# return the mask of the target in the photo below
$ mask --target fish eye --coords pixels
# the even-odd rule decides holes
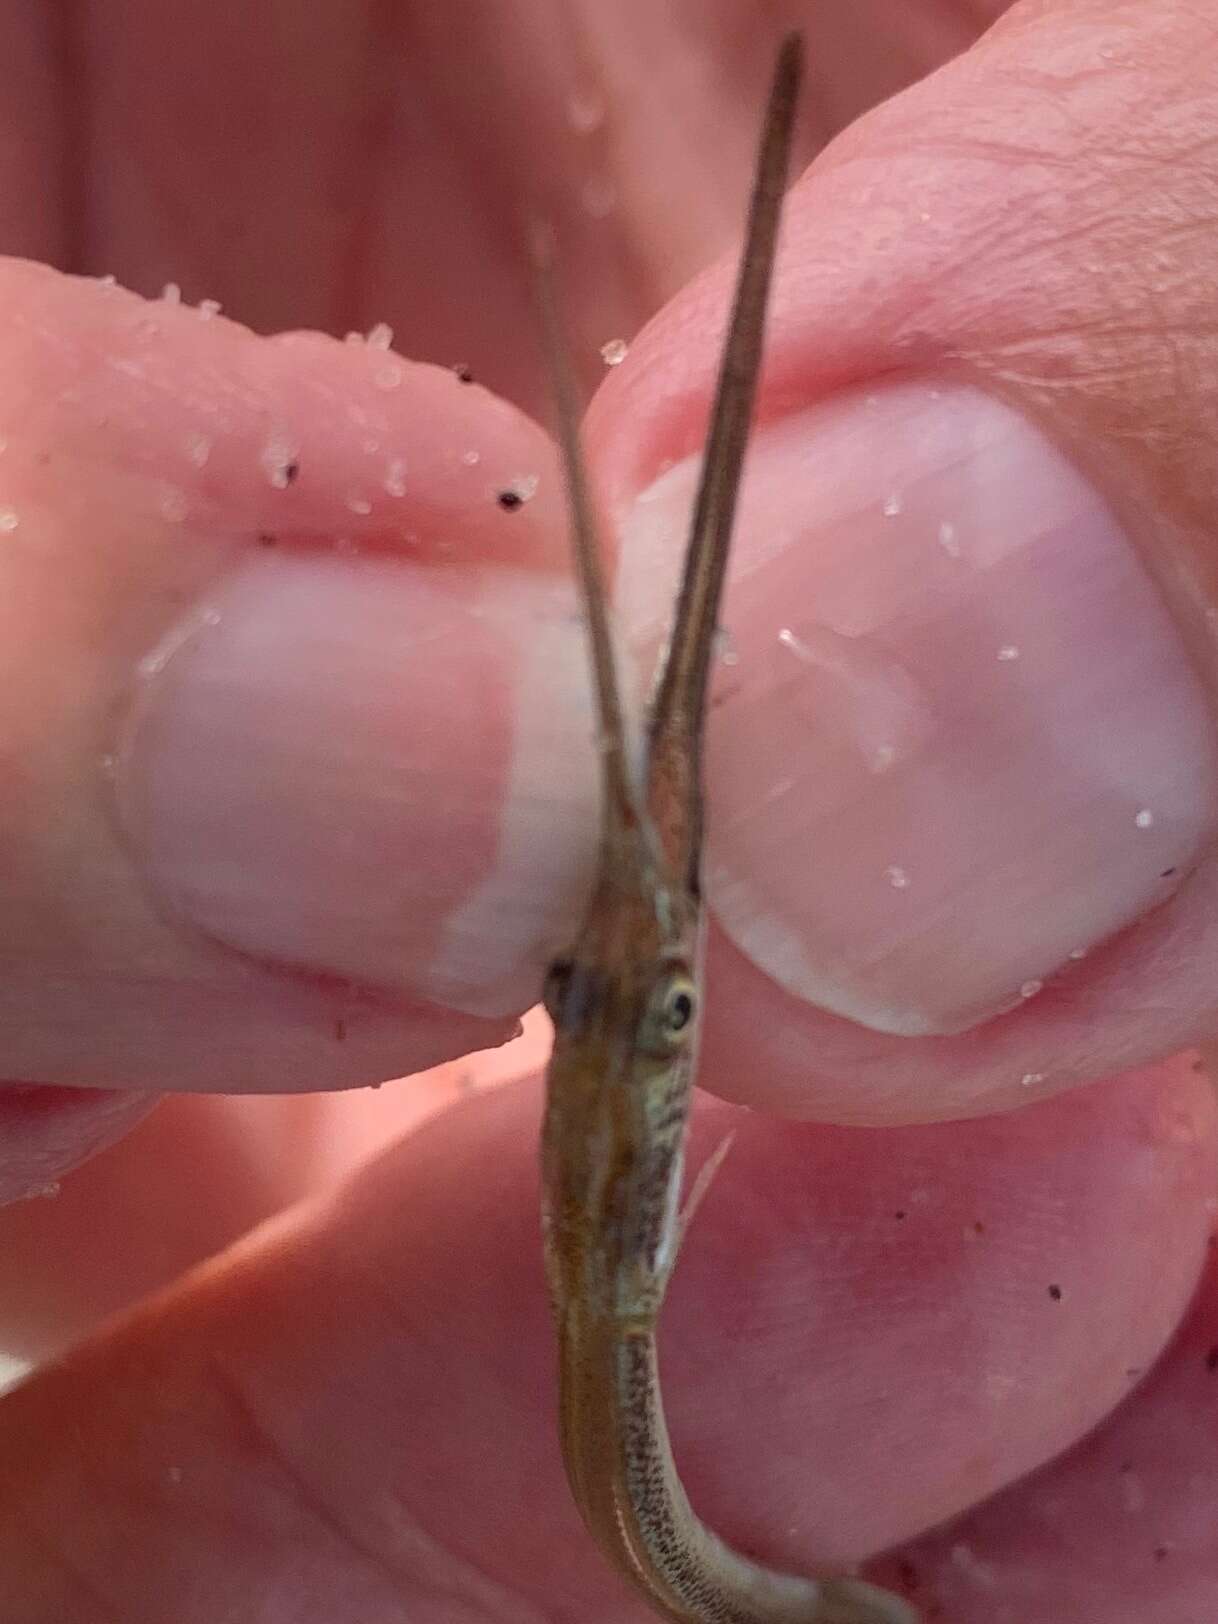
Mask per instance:
[[[663,1053],[678,1050],[693,1032],[697,1010],[697,989],[692,979],[686,972],[679,970],[669,974],[655,988],[644,1023],[644,1040],[648,1046]]]
[[[682,1031],[692,1020],[694,1009],[694,1000],[692,991],[686,984],[679,987],[671,989],[665,1003],[665,1018],[669,1030],[674,1033]]]

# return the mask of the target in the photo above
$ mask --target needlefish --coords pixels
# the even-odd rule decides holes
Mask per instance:
[[[656,1327],[683,1233],[708,1176],[700,1175],[682,1217],[679,1198],[702,997],[702,748],[707,688],[735,507],[756,392],[770,282],[802,65],[801,40],[794,34],[781,47],[764,122],[741,261],[670,639],[649,709],[638,776],[626,738],[591,494],[579,442],[579,405],[557,313],[551,248],[537,250],[539,305],[555,395],[579,585],[587,621],[601,762],[601,828],[596,875],[583,923],[569,952],[550,965],[543,996],[556,1033],[547,1078],[542,1154],[544,1249],[559,1350],[561,1443],[570,1484],[583,1520],[605,1554],[662,1617],[680,1624],[917,1624],[917,1614],[896,1595],[845,1574],[785,1575],[745,1559],[706,1527],[691,1508],[674,1462],[664,1416],[657,1362]]]

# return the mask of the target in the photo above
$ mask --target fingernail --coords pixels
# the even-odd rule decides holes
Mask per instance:
[[[710,897],[721,924],[756,964],[797,995],[876,1030],[910,1035],[961,1031],[1037,996],[1052,975],[1171,895],[1213,827],[1215,747],[1202,687],[1157,589],[1106,500],[1031,423],[980,390],[909,383],[850,397],[765,425],[754,442],[739,516],[708,749]],[[676,466],[636,499],[625,525],[619,604],[639,646],[652,646],[698,471],[689,463]]]
[[[518,1010],[534,1001],[544,959],[571,929],[595,821],[595,758],[589,742],[586,660],[569,584],[530,569],[422,565],[285,548],[242,561],[144,663],[115,773],[120,814],[157,897],[173,918],[251,956],[488,1015]]]

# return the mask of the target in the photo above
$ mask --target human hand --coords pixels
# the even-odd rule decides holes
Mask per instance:
[[[1213,1035],[1209,616],[1213,438],[1205,137],[1215,117],[1205,20],[1136,6],[1022,7],[982,48],[846,134],[793,197],[752,486],[741,519],[730,665],[712,735],[713,874],[724,927],[713,946],[705,1084],[771,1113],[889,1125],[882,1135],[749,1118],[681,1263],[665,1345],[678,1454],[709,1522],[784,1563],[868,1556],[972,1505],[1075,1440],[1110,1411],[1164,1345],[1189,1304],[1211,1222],[1213,1117],[1208,1087],[1172,1050]],[[542,433],[489,395],[362,346],[255,338],[226,324],[14,266],[9,274],[6,647],[13,675],[0,723],[15,792],[5,812],[7,1074],[123,1093],[13,1096],[7,1192],[31,1188],[144,1108],[126,1089],[335,1088],[418,1067],[501,1036],[578,899],[593,821],[583,666],[554,461]],[[0,1441],[5,1569],[30,1620],[330,1617],[642,1616],[595,1560],[565,1499],[552,1434],[548,1341],[533,1237],[535,1096],[523,1085],[453,1112],[8,1398]],[[488,141],[495,85],[459,83],[472,152],[500,154],[500,254],[472,250],[489,211],[442,176],[446,213],[397,196],[341,222],[304,214],[281,156],[255,163],[250,207],[281,198],[226,305],[262,323],[395,320],[403,354],[470,360],[479,376],[533,404],[532,331],[514,290],[515,224],[541,165],[589,236],[561,221],[587,350],[648,314],[735,222],[771,39],[744,62],[725,6],[709,61],[738,86],[658,77],[692,53],[674,12],[669,54],[623,9],[598,45],[620,134],[590,130],[586,84],[561,61],[531,75],[537,113]],[[1206,1530],[1215,1481],[1199,1417],[1215,1314],[1205,1291],[1161,1368],[1092,1442],[886,1570],[942,1618],[1183,1619],[1208,1611],[1218,1568]],[[722,269],[668,306],[597,400],[588,440],[621,536],[622,620],[641,664],[656,636],[648,569],[682,499],[680,458],[696,446],[726,284]],[[392,109],[333,47],[350,25],[297,41],[302,118],[272,114],[271,132],[334,153],[317,100]],[[121,45],[99,76],[113,119],[164,136],[166,108],[185,108],[196,160],[225,142],[167,77],[125,96]],[[184,273],[154,221],[123,218],[105,239],[124,282]],[[816,625],[880,613],[884,661],[854,666]],[[406,80],[453,89],[446,44],[483,61],[447,19]],[[510,91],[547,33],[522,28],[492,60]],[[231,1166],[197,1170],[223,1232]],[[214,163],[213,196],[240,215],[231,166]],[[495,495],[536,474],[536,495],[509,513]],[[171,24],[177,64],[201,59],[180,15]],[[622,245],[646,227],[642,269],[622,271]],[[185,1165],[191,1145],[165,1135],[163,1167]],[[624,165],[609,215],[604,170],[607,152]],[[267,78],[227,80],[230,111]],[[353,264],[377,309],[347,304]],[[1072,1085],[1136,1065],[1151,1068],[1082,1092]],[[1016,1115],[928,1126],[1036,1099]],[[991,1010],[1037,980],[1047,984],[1006,1015]],[[55,1206],[13,1209],[46,1233]],[[974,379],[1019,415],[962,391]]]

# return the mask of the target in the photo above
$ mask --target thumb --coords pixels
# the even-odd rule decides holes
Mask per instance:
[[[720,972],[783,1003],[758,1023],[756,999],[719,999],[751,1065],[730,1066],[733,1029],[712,1034],[711,1064],[755,1078],[772,1062],[773,1088],[825,1111],[858,1114],[860,1085],[884,1096],[883,1116],[987,1109],[1171,1051],[1215,1031],[1218,891],[1211,851],[1215,817],[1218,590],[1218,348],[1213,267],[1218,246],[1218,71],[1211,20],[1193,6],[1076,1],[1019,5],[972,51],[850,129],[797,185],[791,199],[726,615],[732,643],[709,741],[712,894],[721,927]],[[695,477],[730,268],[720,267],[685,291],[649,328],[597,399],[589,433],[621,544],[619,600],[637,650],[653,649]],[[758,1031],[778,1034],[758,1066]]]

